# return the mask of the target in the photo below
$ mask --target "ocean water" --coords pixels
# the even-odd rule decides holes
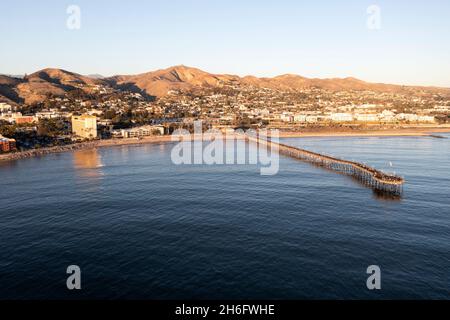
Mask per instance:
[[[349,138],[327,138],[281,139],[284,143],[348,159],[361,161],[381,169],[403,175],[406,180],[403,197],[399,199],[383,198],[349,177],[281,156],[279,174],[263,177],[256,165],[173,165],[170,158],[173,143],[125,146],[73,152],[0,163],[0,299],[346,299],[450,299],[450,140],[427,137],[353,137]],[[82,290],[69,292],[66,287],[66,267],[74,264],[81,267]],[[378,265],[381,269],[381,290],[371,292],[366,286],[368,265]]]

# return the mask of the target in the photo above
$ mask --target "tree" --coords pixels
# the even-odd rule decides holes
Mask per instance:
[[[115,111],[113,110],[107,110],[104,114],[104,118],[106,119],[110,119],[110,120],[114,119],[117,115]]]
[[[38,130],[37,132],[38,136],[47,136],[52,138],[56,138],[58,136],[63,135],[68,133],[67,127],[63,120],[57,119],[41,119],[39,122],[38,126]]]
[[[0,120],[0,135],[10,138],[14,137],[16,130],[16,125],[10,123],[6,121]]]

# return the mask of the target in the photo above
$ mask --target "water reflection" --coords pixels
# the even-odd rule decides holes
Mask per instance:
[[[11,169],[15,167],[17,167],[18,161],[12,160],[8,160],[6,161],[0,161],[0,168],[4,168]]]
[[[373,190],[373,197],[378,200],[382,201],[391,202],[401,202],[403,199],[402,194],[398,195],[388,193],[378,190]]]
[[[81,150],[73,152],[73,164],[76,171],[81,177],[92,178],[97,178],[102,176],[103,174],[101,169],[103,165],[101,161],[101,157],[97,149],[90,149],[88,150]]]

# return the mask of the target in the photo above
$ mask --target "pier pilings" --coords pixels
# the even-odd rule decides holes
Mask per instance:
[[[259,137],[247,136],[248,141],[252,141],[260,144],[264,144],[268,147],[275,147],[280,154],[311,163],[315,165],[329,169],[333,171],[345,174],[351,176],[376,191],[397,196],[401,195],[403,192],[404,179],[401,177],[396,175],[385,173],[381,171],[364,164],[353,161],[344,160],[295,147],[284,144],[273,142],[268,139]]]

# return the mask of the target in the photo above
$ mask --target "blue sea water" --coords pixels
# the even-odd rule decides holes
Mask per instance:
[[[333,138],[299,138],[281,139],[284,143],[368,164],[404,176],[406,180],[403,198],[385,199],[349,177],[281,156],[279,174],[263,177],[256,165],[173,165],[170,159],[172,143],[114,147],[64,153],[0,163],[0,299],[311,299],[450,299],[450,140],[427,137],[337,137]],[[69,292],[66,287],[66,267],[75,264],[82,269],[82,290]],[[370,291],[366,286],[368,265],[380,265],[382,290]]]

